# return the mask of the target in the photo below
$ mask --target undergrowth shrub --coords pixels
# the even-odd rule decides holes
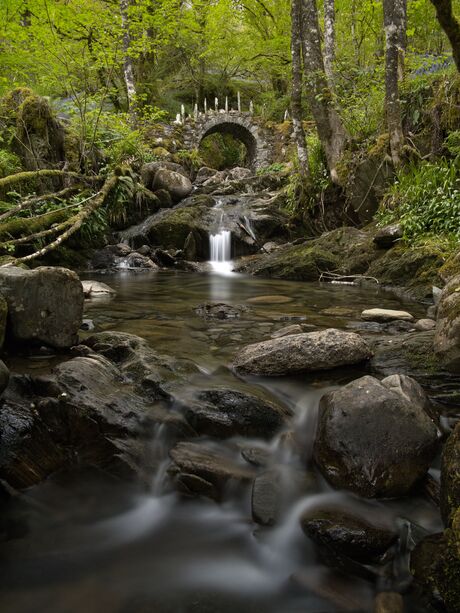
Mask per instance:
[[[433,162],[423,162],[417,165],[413,165],[407,169],[399,171],[395,183],[387,192],[377,216],[379,226],[398,221],[401,225],[405,236],[409,240],[418,239],[424,235],[440,235],[445,236],[452,235],[456,240],[460,240],[460,174],[459,159],[451,161],[444,159]]]

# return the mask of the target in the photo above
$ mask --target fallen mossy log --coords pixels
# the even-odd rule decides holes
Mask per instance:
[[[30,242],[48,235],[62,232],[56,239],[47,245],[31,254],[21,257],[12,259],[7,265],[16,264],[22,262],[27,262],[43,256],[57,248],[61,245],[80,229],[83,223],[100,207],[105,203],[108,197],[117,184],[119,179],[118,175],[111,175],[105,182],[100,191],[87,199],[87,205],[81,209],[78,213],[72,216],[53,227],[46,230],[41,229],[38,233],[27,236],[20,242]],[[67,209],[62,209],[58,212],[65,214]],[[42,220],[41,228],[43,228],[43,215]],[[2,229],[0,225],[0,237]]]
[[[1,222],[25,210],[33,209],[36,205],[46,201],[64,200],[64,199],[77,193],[81,188],[77,185],[68,187],[58,192],[47,193],[40,196],[31,197],[26,199],[19,204],[9,209],[4,213],[0,215],[0,222]]]
[[[77,179],[84,182],[98,182],[102,180],[100,176],[95,175],[93,176],[79,174],[81,173],[55,169],[40,169],[42,170],[20,172],[0,179],[0,192],[12,186],[35,179],[43,178],[64,177]]]
[[[5,244],[1,246],[7,247],[10,244],[19,241],[23,243],[29,241],[31,237],[38,238],[52,226],[56,224],[60,224],[68,220],[71,215],[71,210],[65,211],[61,209],[57,211],[51,211],[42,215],[28,218],[19,218],[7,221],[7,222],[0,224],[0,242]]]

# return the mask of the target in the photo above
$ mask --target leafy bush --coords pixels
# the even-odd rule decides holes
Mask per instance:
[[[14,154],[9,151],[4,149],[0,149],[0,178],[5,177],[9,175],[21,171],[21,166],[20,159]]]
[[[443,159],[435,163],[429,162],[424,162],[418,165],[414,165],[407,170],[399,172],[395,183],[388,191],[378,214],[379,226],[394,222],[400,222],[405,236],[410,240],[419,238],[423,235],[453,235],[460,240],[460,171],[458,159],[454,162]]]

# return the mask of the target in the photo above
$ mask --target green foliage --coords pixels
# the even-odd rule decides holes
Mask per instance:
[[[246,162],[247,153],[245,145],[240,141],[236,139],[230,134],[215,133],[208,136],[202,140],[199,149],[199,154],[205,165],[218,170],[239,166],[245,166]]]
[[[180,164],[190,171],[198,171],[202,167],[206,165],[205,161],[200,154],[199,150],[195,149],[190,151],[188,150],[180,150],[175,153],[173,157],[175,162]]]
[[[460,237],[460,169],[458,163],[443,159],[434,163],[426,161],[399,172],[395,183],[389,190],[379,211],[378,216],[379,225],[385,225],[396,221],[401,223],[405,237],[411,241],[425,235],[454,237],[457,241]]]
[[[323,193],[330,184],[329,171],[328,173],[325,155],[320,142],[316,134],[309,134],[307,137],[307,145],[309,157],[309,176],[307,180],[303,178],[297,168],[297,160],[295,163],[295,169],[289,176],[287,191],[287,202],[286,209],[290,214],[300,213],[304,214],[311,210],[321,201]]]
[[[282,163],[273,163],[273,164],[259,168],[256,174],[259,175],[263,175],[275,173],[280,173],[285,171],[286,169],[286,164]]]
[[[0,149],[0,178],[5,177],[9,175],[21,171],[21,165],[20,160],[17,155],[5,149]]]

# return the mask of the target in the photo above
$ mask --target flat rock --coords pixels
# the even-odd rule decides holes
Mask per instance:
[[[342,366],[360,363],[371,357],[372,353],[370,348],[364,339],[357,334],[333,329],[329,329],[324,331],[293,335],[254,344],[243,348],[235,358],[233,364],[236,371],[245,374],[272,376],[286,375],[303,372],[327,370]]]
[[[280,295],[268,295],[266,296],[258,296],[247,299],[246,303],[247,302],[255,304],[282,304],[291,302],[294,300],[292,297]]]
[[[115,296],[116,292],[111,287],[104,283],[96,281],[90,280],[81,281],[85,298],[111,297]]]
[[[375,562],[394,544],[398,537],[394,527],[390,522],[382,519],[382,510],[378,511],[369,505],[361,504],[352,510],[336,506],[317,507],[310,509],[301,516],[300,522],[304,533],[308,536],[318,545],[362,563],[367,564]]]
[[[247,466],[243,466],[234,459],[212,449],[200,444],[188,442],[180,442],[169,451],[173,463],[168,471],[175,481],[180,483],[184,476],[193,476],[193,479],[187,479],[190,487],[190,493],[201,495],[203,483],[208,484],[208,490],[215,498],[219,498],[223,495],[226,485],[230,482],[250,482],[255,475],[255,471]],[[200,489],[193,489],[194,484],[200,484]]]
[[[410,322],[414,320],[414,317],[409,313],[405,311],[386,309],[375,308],[373,309],[364,310],[361,314],[361,318],[366,321],[387,322],[395,320],[409,321]]]

